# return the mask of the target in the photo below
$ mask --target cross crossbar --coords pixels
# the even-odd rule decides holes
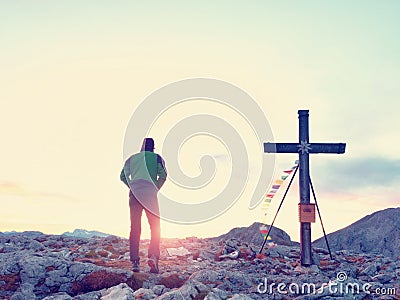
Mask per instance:
[[[318,154],[319,153],[324,153],[341,154],[345,153],[346,143],[310,143],[309,146],[308,153]],[[264,153],[297,153],[301,151],[299,143],[264,143]]]

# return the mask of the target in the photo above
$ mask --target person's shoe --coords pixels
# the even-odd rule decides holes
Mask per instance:
[[[139,263],[139,259],[135,259],[137,260],[132,261],[133,266],[132,269],[133,272],[139,272],[140,270]]]
[[[157,258],[153,256],[148,259],[148,264],[150,268],[150,273],[155,273],[155,274],[159,273],[158,262],[158,258]]]

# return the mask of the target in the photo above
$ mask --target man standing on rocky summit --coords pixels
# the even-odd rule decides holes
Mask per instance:
[[[151,138],[145,138],[140,152],[133,155],[127,159],[121,172],[120,179],[130,188],[129,197],[131,228],[129,240],[130,240],[130,259],[132,262],[134,272],[139,272],[139,245],[141,230],[141,217],[144,208],[151,230],[151,239],[148,251],[148,263],[151,273],[159,273],[158,262],[160,254],[159,246],[160,242],[160,225],[159,208],[157,194],[167,178],[167,174],[164,161],[160,155],[154,153],[154,140]]]

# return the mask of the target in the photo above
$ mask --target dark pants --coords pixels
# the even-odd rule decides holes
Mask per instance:
[[[151,238],[150,245],[148,251],[148,257],[156,256],[155,257],[159,258],[160,254],[159,246],[160,242],[160,219],[158,215],[154,214],[145,208],[136,198],[130,190],[129,196],[130,214],[131,224],[130,239],[130,256],[131,262],[139,258],[139,246],[141,231],[141,219],[143,210],[145,210],[146,215],[150,226],[151,232]],[[155,198],[156,203],[152,203],[153,210],[155,206],[158,213],[158,204],[156,196]],[[152,198],[151,201],[155,201]]]

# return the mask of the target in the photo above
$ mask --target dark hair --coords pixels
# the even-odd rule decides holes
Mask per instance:
[[[154,140],[151,138],[145,138],[143,141],[143,142],[142,146],[141,151],[154,151]]]

